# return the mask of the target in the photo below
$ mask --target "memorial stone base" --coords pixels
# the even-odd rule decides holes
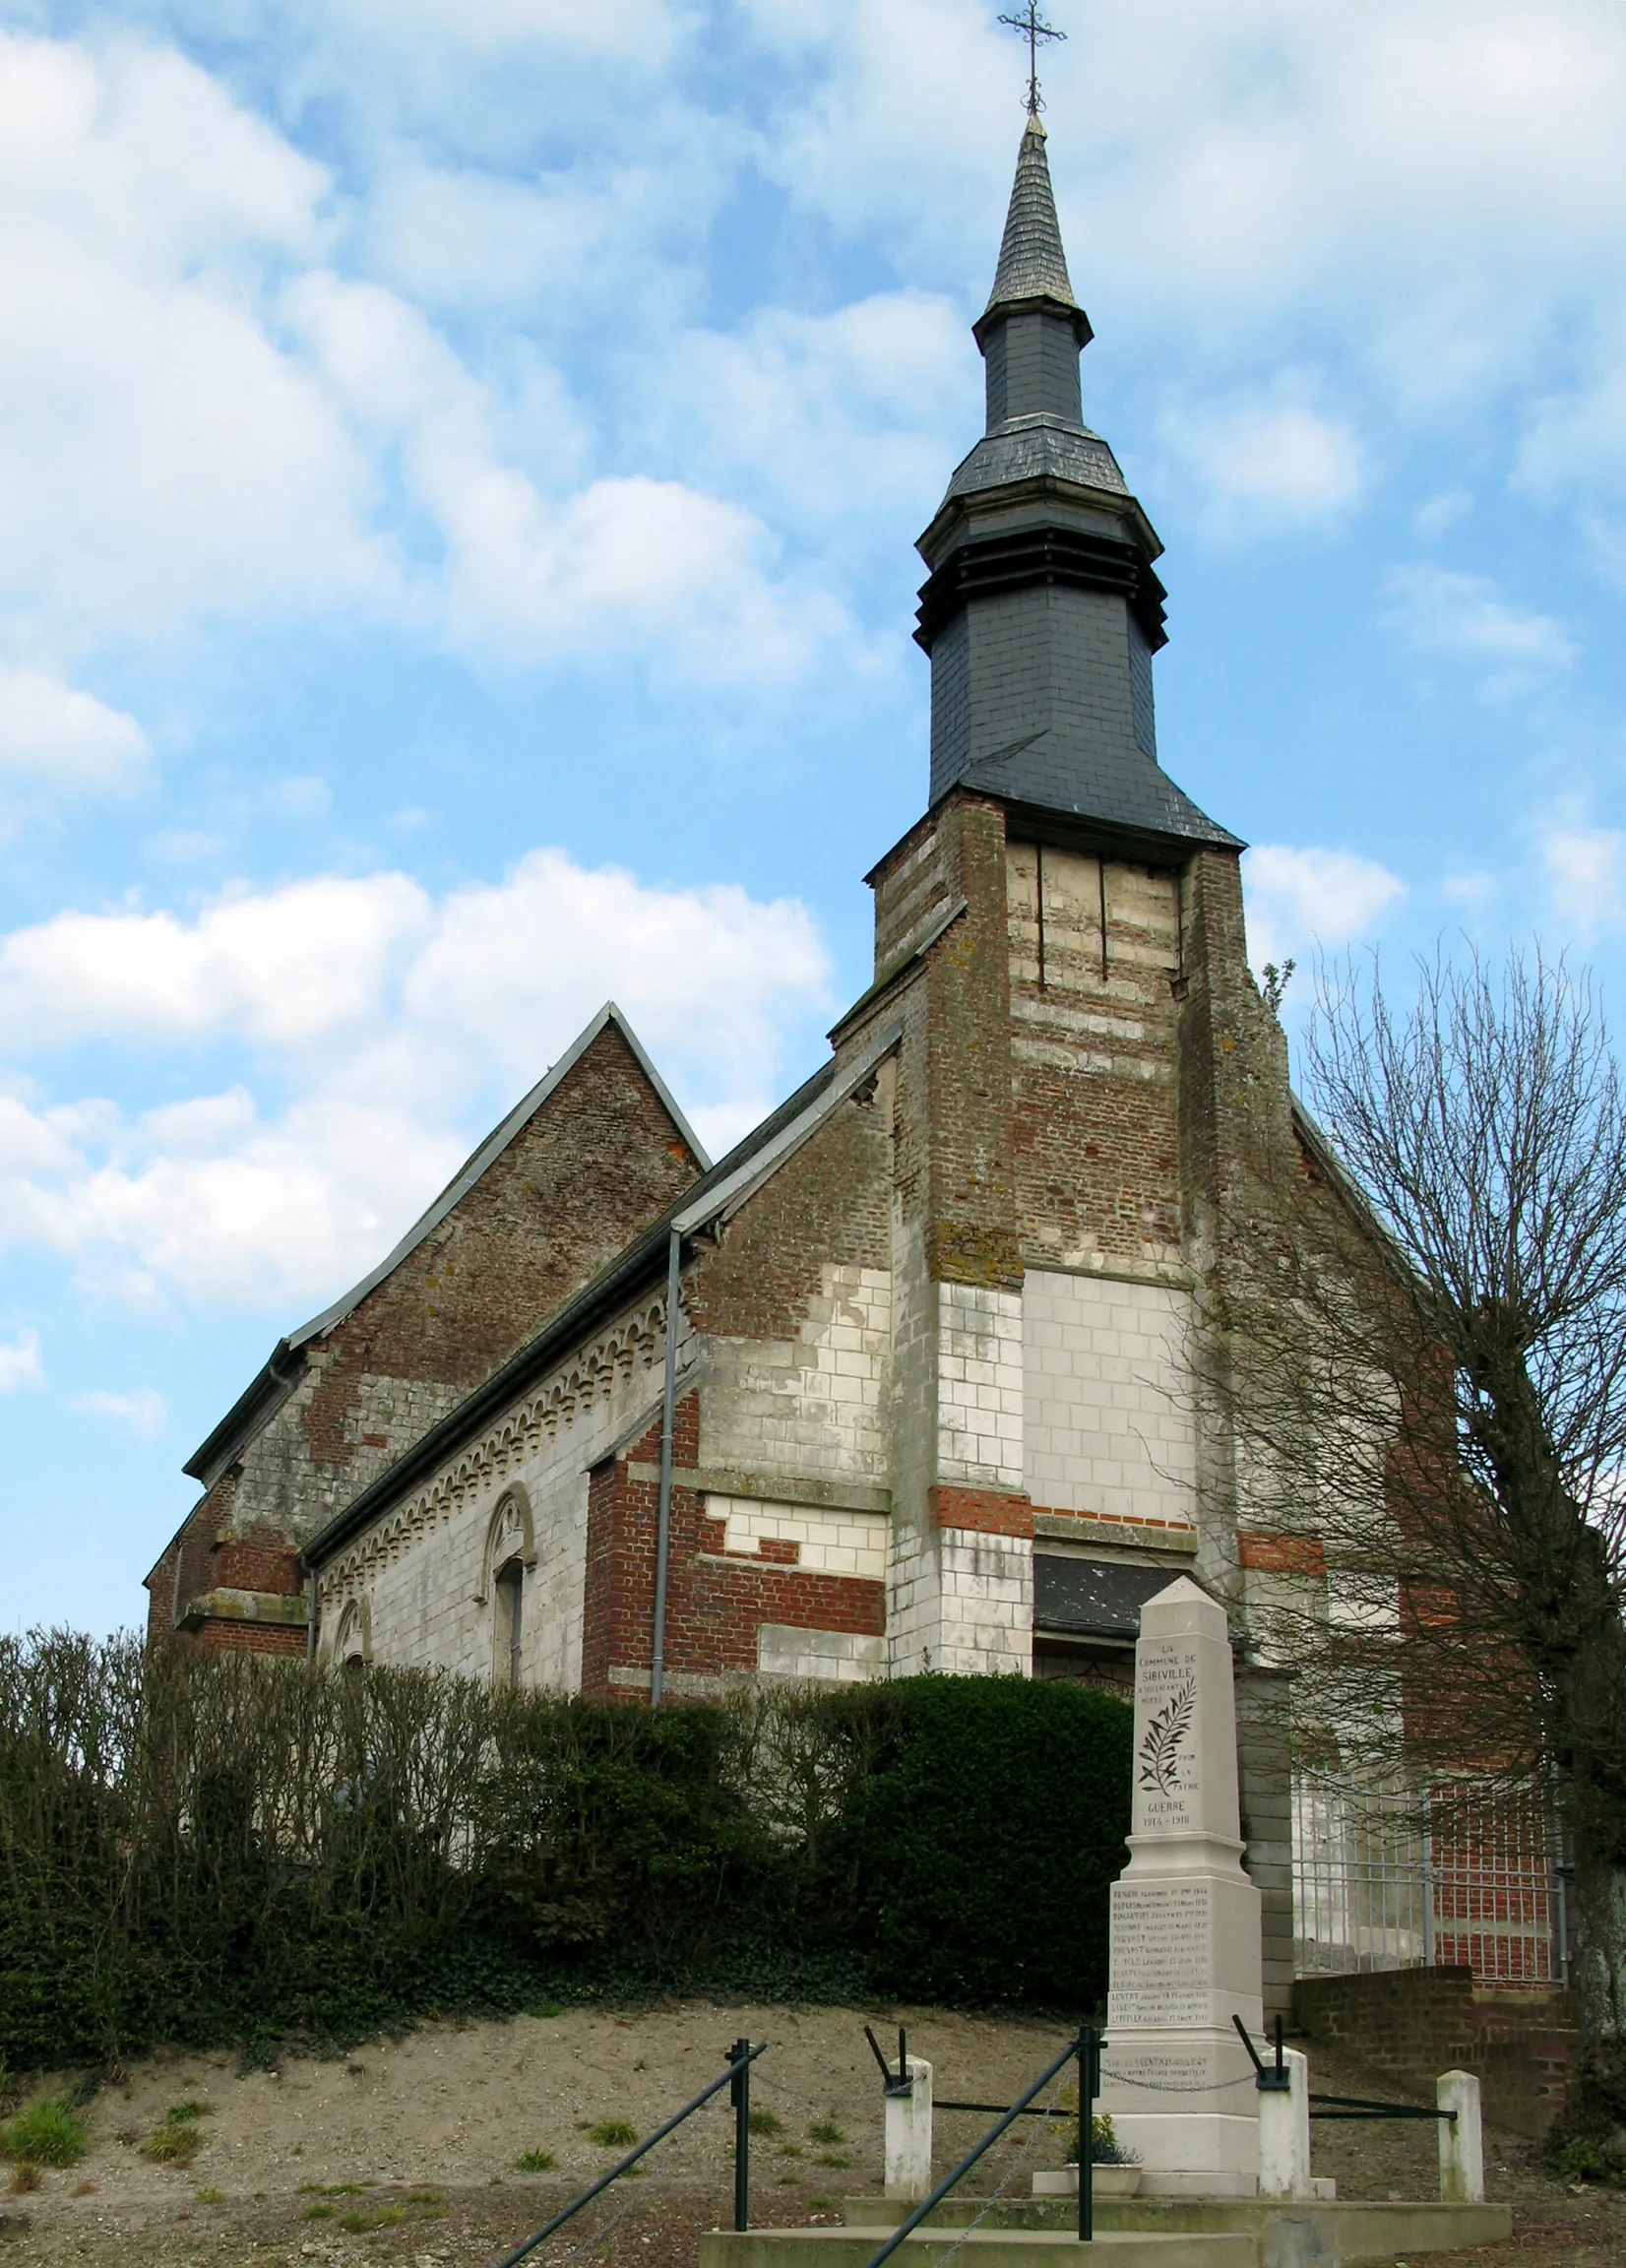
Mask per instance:
[[[1231,2022],[1237,2016],[1257,2040],[1262,2033],[1260,1894],[1243,1870],[1238,1809],[1234,1700],[1228,1628],[1223,1609],[1183,1577],[1145,1606],[1137,1650],[1134,1802],[1129,1864],[1112,1891],[1109,1988],[1101,2101],[1117,2136],[1143,2162],[1142,2195],[1250,2197],[1256,2192],[1259,2163],[1257,2101],[1252,2065]]]

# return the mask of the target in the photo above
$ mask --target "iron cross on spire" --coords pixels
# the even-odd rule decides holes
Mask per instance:
[[[1027,0],[1026,12],[1022,14],[1001,14],[998,21],[1027,38],[1030,48],[1030,81],[1028,104],[1030,116],[1035,116],[1042,107],[1036,66],[1038,48],[1042,41],[1065,39],[1068,34],[1042,22],[1036,0]]]

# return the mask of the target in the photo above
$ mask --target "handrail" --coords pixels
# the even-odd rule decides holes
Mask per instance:
[[[538,2232],[505,2256],[496,2268],[513,2268],[610,2185],[688,2117],[727,2085],[733,2090],[736,2117],[735,2185],[735,2228],[743,2233],[746,2223],[749,2115],[749,2067],[769,2047],[766,2041],[752,2048],[746,2040],[737,2041],[722,2073],[554,2216]]]
[[[971,2150],[918,2206],[907,2217],[865,2264],[863,2268],[880,2268],[1026,2110],[1044,2087],[1076,2056],[1081,2062],[1080,2110],[1080,2237],[1086,2241],[1092,2240],[1090,2106],[1098,2091],[1098,2055],[1101,2039],[1093,2026],[1084,2027]]]

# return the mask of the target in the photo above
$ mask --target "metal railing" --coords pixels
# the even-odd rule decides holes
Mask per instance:
[[[1562,1896],[1545,1803],[1538,1791],[1509,1791],[1467,1781],[1439,1784],[1420,1794],[1299,1765],[1292,1776],[1292,1817],[1295,1972],[1301,1976],[1350,1974],[1441,1964],[1470,1966],[1480,1984],[1509,1985],[1562,1984],[1567,1968]]]
[[[972,2168],[1021,2116],[1029,2114],[1035,2098],[1076,2057],[1079,2063],[1079,2113],[1080,2145],[1078,2234],[1081,2242],[1093,2241],[1092,2107],[1099,2095],[1100,2053],[1105,2043],[1095,2026],[1087,2024],[947,2175],[909,2214],[870,2257],[863,2268],[879,2268],[921,2226]],[[902,2034],[900,2038],[900,2072],[907,2073]],[[871,2036],[871,2046],[890,2081],[885,2059]],[[943,2104],[942,2108],[976,2109],[980,2106]]]
[[[1310,2119],[1358,2120],[1443,2121],[1455,2125],[1459,2114],[1454,2110],[1429,2110],[1374,2099],[1346,2098],[1310,2091],[1308,2095],[1308,2115]],[[1240,2016],[1233,2014],[1232,2023],[1256,2070],[1255,2086],[1260,2093],[1290,2093],[1290,2075],[1284,2060],[1283,2023],[1279,2013],[1275,2020],[1273,2063],[1263,2062]]]
[[[505,2255],[497,2268],[514,2268],[614,2182],[724,2087],[729,2087],[735,2119],[734,2170],[734,2228],[738,2234],[748,2230],[749,2196],[750,2066],[767,2050],[767,2041],[753,2047],[743,2038],[734,2043],[722,2073],[557,2213],[540,2230]]]

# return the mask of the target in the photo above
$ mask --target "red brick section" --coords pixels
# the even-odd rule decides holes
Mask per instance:
[[[1237,1541],[1240,1563],[1245,1569],[1326,1578],[1325,1549],[1320,1540],[1260,1532],[1238,1531]]]
[[[1005,1491],[981,1491],[938,1483],[927,1490],[933,1524],[940,1529],[954,1529],[1031,1539],[1033,1534],[1033,1507],[1027,1495]]]
[[[1298,1981],[1293,1991],[1297,2023],[1311,2038],[1344,2047],[1406,2085],[1430,2090],[1439,2072],[1460,2067],[1479,2075],[1486,2118],[1528,2135],[1540,2136],[1563,2108],[1570,2059],[1579,2043],[1579,2012],[1570,1994],[1554,1990],[1527,1997],[1476,1993],[1470,1969],[1445,1967]]]
[[[686,1307],[698,1330],[724,1337],[765,1340],[795,1339],[821,1287],[826,1264],[887,1269],[891,1264],[891,1160],[887,1116],[872,1101],[845,1101],[728,1223],[720,1244],[700,1250],[686,1290]]]
[[[472,1388],[508,1357],[570,1293],[582,1287],[697,1175],[699,1167],[614,1023],[610,1023],[528,1125],[441,1225],[362,1304],[328,1343],[321,1380],[302,1420],[313,1462],[335,1469],[349,1465],[359,1445],[355,1423],[361,1372]],[[388,1445],[399,1455],[410,1441],[394,1437]]]
[[[199,1633],[199,1651],[211,1657],[233,1653],[245,1653],[281,1657],[303,1657],[307,1650],[307,1632],[300,1626],[259,1624],[223,1619],[207,1620]]]
[[[295,1554],[263,1531],[258,1531],[248,1539],[227,1538],[216,1548],[213,1578],[209,1588],[230,1588],[288,1596],[304,1593],[306,1583]]]
[[[806,1571],[781,1558],[771,1541],[755,1558],[721,1554],[723,1523],[707,1517],[697,1490],[672,1487],[664,1664],[670,1674],[711,1678],[757,1670],[757,1629],[762,1622],[859,1635],[884,1636],[886,1597],[884,1584]],[[647,1470],[659,1462],[659,1422],[621,1456],[595,1470],[590,1480],[587,1571],[583,1652],[583,1693],[590,1699],[647,1702],[648,1689],[610,1683],[610,1667],[651,1669],[658,1488],[657,1480],[631,1477],[629,1463]],[[674,1465],[693,1469],[698,1447],[698,1393],[689,1394],[674,1413]]]
[[[1092,1249],[1126,1266],[1144,1266],[1148,1254],[1178,1248],[1181,1230],[1178,1109],[1174,1071],[1179,1018],[1177,948],[1146,924],[1145,896],[1149,887],[1175,915],[1177,876],[1106,861],[1107,952],[1103,976],[1099,916],[1099,866],[1041,853],[1047,871],[1044,984],[1037,983],[1037,847],[1024,844],[1015,850],[1010,912],[1013,1014],[1019,1033],[1049,1046],[1053,1060],[1013,1059],[1017,1205],[1025,1252],[1068,1256]],[[1079,1018],[1114,1018],[1109,1040],[1080,1044]]]
[[[536,1332],[547,1315],[585,1285],[696,1177],[699,1166],[615,1024],[609,1023],[522,1132],[437,1228],[310,1355],[316,1390],[301,1412],[276,1414],[196,1508],[150,1576],[150,1636],[168,1633],[176,1608],[226,1580],[213,1563],[216,1545],[236,1544],[241,1525],[256,1551],[280,1545],[289,1565],[242,1588],[298,1588],[292,1554],[392,1457],[402,1455],[455,1396],[470,1390]],[[380,1380],[441,1389],[385,1431],[368,1403]],[[210,1638],[211,1647],[248,1646],[250,1625],[232,1621]],[[403,1413],[406,1396],[383,1393]]]

